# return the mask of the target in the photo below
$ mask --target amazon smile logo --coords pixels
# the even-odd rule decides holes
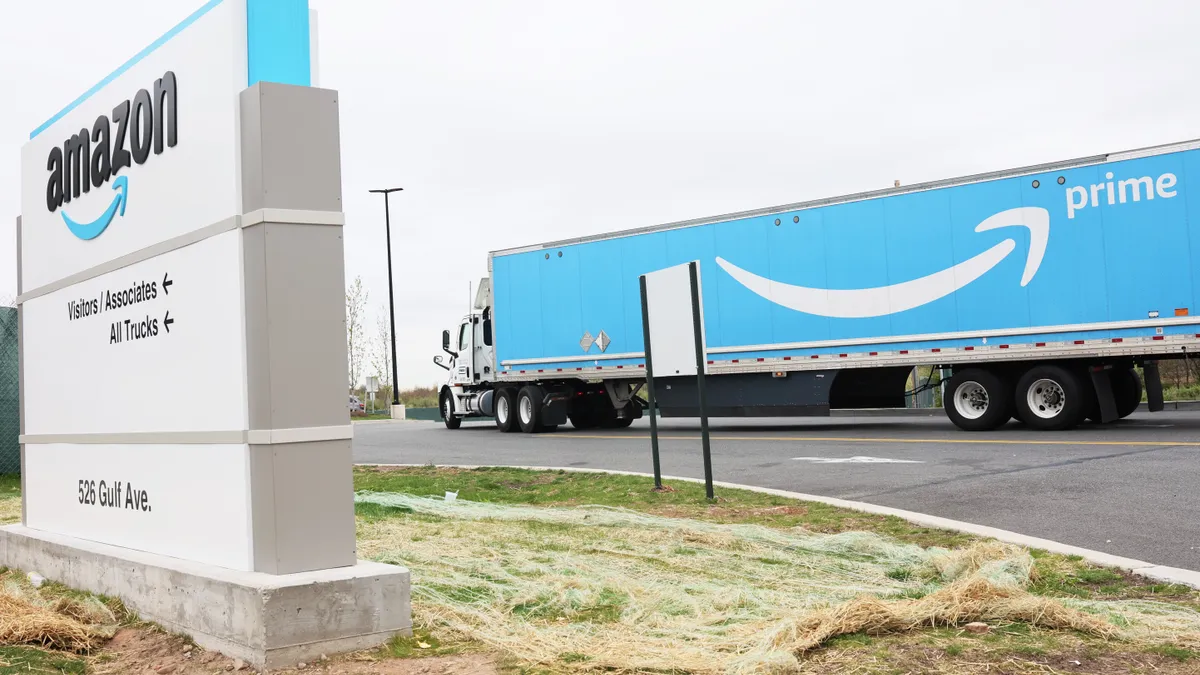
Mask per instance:
[[[105,210],[90,218],[77,219],[61,209],[60,214],[68,230],[80,239],[91,240],[103,233],[117,216],[124,216],[129,197],[128,176],[117,176],[122,169],[144,164],[149,158],[177,145],[177,78],[169,71],[153,84],[153,93],[143,88],[130,100],[126,100],[113,109],[112,116],[100,115],[90,129],[84,128],[50,151],[46,167],[50,173],[46,193],[46,206],[51,213],[111,181],[115,193]]]
[[[749,290],[773,303],[804,313],[834,318],[865,318],[889,315],[922,306],[946,296],[975,281],[997,265],[1016,249],[1016,241],[1010,238],[961,263],[920,278],[887,286],[845,290],[814,288],[788,284],[753,274],[719,257],[715,258],[718,265]],[[1046,209],[1035,207],[1024,207],[1007,210],[990,216],[975,227],[975,233],[1008,227],[1019,226],[1029,229],[1030,243],[1020,284],[1023,288],[1034,278],[1043,259],[1049,237],[1050,217]]]

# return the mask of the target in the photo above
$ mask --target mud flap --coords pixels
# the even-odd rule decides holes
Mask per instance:
[[[551,393],[546,396],[543,402],[543,406],[540,413],[542,426],[557,426],[567,424],[567,413],[569,406],[569,395],[560,393]]]
[[[1105,424],[1113,422],[1119,418],[1111,381],[1111,366],[1093,366],[1089,368],[1091,378],[1098,402],[1100,417],[1099,421]]]
[[[1164,409],[1163,393],[1161,379],[1157,361],[1146,361],[1143,365],[1143,383],[1146,393],[1148,410],[1151,412],[1158,412]]]

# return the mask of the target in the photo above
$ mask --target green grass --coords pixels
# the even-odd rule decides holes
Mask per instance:
[[[355,512],[357,516],[368,522],[376,522],[390,518],[402,513],[412,513],[411,509],[399,506],[389,506],[371,503],[355,503]]]
[[[1168,386],[1164,386],[1163,391],[1163,399],[1166,401],[1189,401],[1200,400],[1200,384],[1190,384],[1192,385]],[[1147,400],[1146,395],[1143,393],[1143,403]]]
[[[19,474],[0,474],[0,499],[9,498],[19,498],[21,495],[21,478]]]
[[[377,411],[373,413],[369,412],[367,414],[359,415],[351,415],[351,421],[354,422],[368,421],[387,420],[392,419],[389,411]]]
[[[383,655],[394,658],[419,658],[433,656],[442,656],[462,653],[464,644],[458,643],[445,644],[429,631],[422,629],[414,629],[413,635],[409,637],[400,635],[395,636],[381,648]]]
[[[668,516],[696,518],[718,522],[754,523],[775,527],[803,527],[815,532],[872,531],[922,546],[959,547],[976,540],[969,535],[917,526],[896,517],[873,515],[812,502],[805,502],[743,490],[719,489],[715,504],[706,502],[703,485],[688,482],[670,483],[671,491],[655,492],[650,477],[558,471],[536,471],[506,468],[450,469],[430,467],[357,467],[354,476],[355,490],[398,492],[416,495],[441,496],[448,491],[457,491],[460,499],[497,503],[560,506],[587,504],[616,506]]]
[[[86,661],[75,657],[34,648],[16,646],[18,647],[0,647],[0,675],[60,674],[75,675],[84,675],[89,670]]]
[[[1200,652],[1170,645],[1160,645],[1146,649],[1147,652],[1175,659],[1179,661],[1188,661],[1200,659]]]
[[[76,590],[54,581],[45,581],[38,591],[41,596],[48,599],[56,599],[63,598],[78,601],[84,601],[94,598],[98,600],[111,611],[121,626],[129,626],[138,625],[143,623],[137,613],[127,607],[123,601],[119,598]]]
[[[1100,675],[1157,674],[1195,675],[1200,656],[1196,651],[1170,646],[1139,648],[1070,631],[1055,631],[1032,628],[1024,624],[999,624],[986,634],[974,634],[952,628],[935,628],[916,633],[875,636],[852,635],[834,639],[824,648],[809,655],[805,673],[844,672],[865,675],[897,675],[911,673],[938,673],[944,675],[964,675],[978,673],[1002,673],[1027,675],[1076,672]]]
[[[854,634],[841,635],[833,637],[826,643],[826,647],[830,649],[844,649],[858,647],[869,647],[875,643],[875,639],[869,635],[862,633],[852,633]]]
[[[1173,602],[1200,609],[1200,591],[1183,585],[1155,583],[1147,579],[1118,570],[1096,567],[1086,563],[1080,556],[1064,556],[1033,549],[1031,554],[1035,561],[1034,578],[1029,590],[1036,594],[1054,597],[1073,597],[1089,599],[1143,599]]]

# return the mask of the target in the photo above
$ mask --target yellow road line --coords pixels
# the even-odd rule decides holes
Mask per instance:
[[[1007,445],[1090,446],[1171,446],[1200,447],[1200,441],[1145,441],[1141,440],[1121,441],[1058,440],[976,439],[891,438],[881,437],[786,436],[735,436],[711,435],[711,441],[821,442],[919,444],[984,444]],[[562,434],[536,435],[537,438],[550,439],[576,438],[583,439],[649,439],[649,435],[595,435],[570,433]],[[670,435],[660,434],[660,440],[700,440],[700,435]]]

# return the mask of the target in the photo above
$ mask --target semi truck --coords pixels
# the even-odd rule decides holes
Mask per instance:
[[[941,381],[944,412],[963,431],[992,431],[1015,419],[1036,430],[1067,430],[1087,420],[1106,425],[1132,413],[1146,395],[1150,411],[1163,409],[1159,360],[1189,358],[1200,346],[1200,194],[1192,201],[1189,179],[1200,181],[1200,141],[1190,141],[496,251],[457,332],[443,331],[443,356],[433,360],[449,372],[439,398],[443,421],[453,430],[470,417],[492,417],[499,431],[545,432],[568,423],[577,429],[625,427],[648,408],[639,276],[684,263],[699,262],[708,414],[715,417],[828,415],[830,410],[899,407],[926,382],[909,383],[915,366],[933,366],[948,379]],[[653,372],[656,403],[663,417],[697,416],[697,379]]]

